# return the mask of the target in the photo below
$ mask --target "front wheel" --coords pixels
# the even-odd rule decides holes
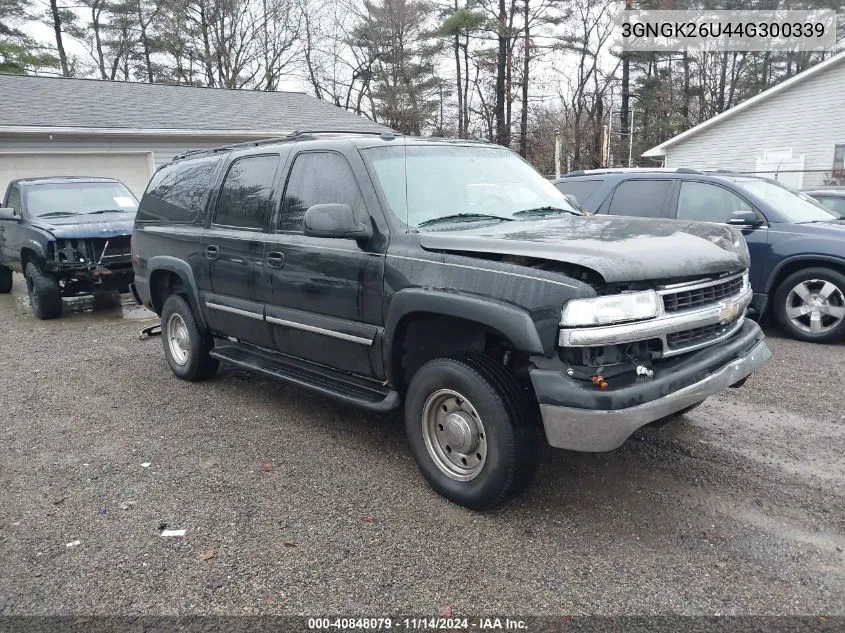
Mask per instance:
[[[36,317],[42,320],[59,318],[62,311],[62,304],[61,289],[57,281],[43,272],[35,262],[29,262],[25,269],[25,276],[30,304]]]
[[[791,275],[782,282],[775,293],[773,309],[779,324],[783,330],[793,338],[810,342],[828,343],[845,337],[845,275],[828,268],[816,267],[802,270]]]
[[[434,490],[454,502],[476,511],[491,509],[506,502],[521,492],[528,484],[536,468],[538,408],[509,373],[499,364],[479,352],[431,360],[413,376],[406,395],[405,414],[406,433],[412,453],[423,475]]]
[[[12,270],[4,266],[0,265],[0,294],[5,294],[11,292],[13,284]]]
[[[210,346],[206,338],[202,336],[188,302],[181,295],[170,295],[165,301],[161,316],[162,343],[167,361],[173,373],[181,379],[189,381],[199,381],[209,378],[216,372],[219,362],[209,355]]]

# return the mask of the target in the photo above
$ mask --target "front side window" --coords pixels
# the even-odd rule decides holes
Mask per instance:
[[[65,183],[37,183],[29,185],[26,190],[27,212],[30,217],[65,217],[112,213],[135,213],[138,204],[134,196],[125,186],[118,182],[67,182]]]
[[[590,195],[596,191],[602,183],[602,180],[581,180],[579,181],[563,181],[555,184],[555,187],[563,193],[573,195],[582,206]]]
[[[334,152],[309,152],[300,154],[296,157],[290,172],[281,209],[278,230],[284,232],[302,232],[304,228],[304,215],[308,208],[317,204],[347,204],[357,213],[363,206],[363,200],[353,172],[346,158]]]
[[[727,189],[713,184],[691,181],[682,181],[680,189],[677,212],[678,219],[723,223],[727,223],[733,213],[740,211],[753,211],[751,207],[741,198]]]
[[[14,209],[19,216],[21,213],[21,196],[20,189],[19,185],[15,184],[10,187],[7,201],[5,206]]]
[[[223,182],[217,202],[213,224],[255,230],[261,230],[267,227],[272,213],[272,194],[275,176],[279,161],[278,155],[242,157],[233,161]]]
[[[624,182],[617,187],[613,195],[609,210],[609,214],[640,217],[662,217],[665,201],[672,187],[673,181],[666,180],[632,179]]]
[[[393,215],[410,228],[455,228],[455,224],[475,225],[479,221],[499,221],[521,220],[553,213],[578,214],[559,190],[517,155],[503,148],[458,145],[400,146],[369,148],[364,152]]]

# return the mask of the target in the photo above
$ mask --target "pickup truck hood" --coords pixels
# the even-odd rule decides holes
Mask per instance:
[[[419,236],[421,247],[431,251],[490,253],[520,256],[579,265],[593,270],[602,276],[606,282],[624,282],[701,276],[748,268],[747,250],[740,232],[732,227],[710,223],[612,216],[560,216],[549,219],[504,222],[477,228],[457,229],[421,232]]]
[[[82,216],[87,219],[81,222],[79,218],[68,217],[58,218],[34,219],[29,223],[33,226],[50,233],[57,238],[62,239],[106,238],[116,236],[131,235],[134,223],[135,213],[118,213],[89,216]],[[95,221],[92,218],[102,218]]]

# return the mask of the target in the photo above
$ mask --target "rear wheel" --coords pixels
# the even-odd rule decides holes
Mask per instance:
[[[26,266],[25,275],[30,303],[33,311],[37,318],[44,320],[57,318],[61,315],[62,307],[61,289],[57,281],[43,272],[35,262],[29,262]]]
[[[527,486],[536,468],[537,458],[537,405],[525,394],[512,376],[499,364],[481,353],[468,353],[434,360],[425,364],[412,378],[406,397],[405,412],[406,431],[411,450],[424,477],[437,492],[454,502],[474,510],[487,510],[507,502]]]
[[[818,267],[805,269],[789,276],[781,284],[775,293],[773,310],[781,328],[792,337],[804,341],[824,343],[835,341],[845,336],[845,276],[832,269]]]
[[[217,370],[219,362],[208,354],[211,348],[207,339],[200,331],[188,302],[181,295],[170,295],[166,300],[163,307],[161,317],[162,341],[166,358],[171,369],[176,376],[186,381],[200,381],[211,377]]]
[[[0,266],[0,294],[3,294],[11,292],[13,283],[12,274],[12,270],[4,266]]]

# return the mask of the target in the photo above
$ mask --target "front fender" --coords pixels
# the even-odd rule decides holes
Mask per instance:
[[[189,302],[195,317],[202,329],[207,329],[205,315],[201,308],[198,290],[192,268],[187,262],[172,256],[160,255],[151,257],[147,262],[148,279],[150,283],[150,289],[152,293],[152,281],[157,271],[168,271],[178,276],[187,292]],[[160,313],[162,305],[154,305],[156,312]]]
[[[398,326],[404,317],[414,313],[438,314],[473,321],[497,331],[509,339],[518,350],[530,355],[541,355],[545,352],[534,320],[528,312],[511,304],[493,299],[457,293],[416,288],[400,290],[391,298],[385,323],[384,340],[384,355],[389,367],[389,360],[392,356],[392,346]]]

